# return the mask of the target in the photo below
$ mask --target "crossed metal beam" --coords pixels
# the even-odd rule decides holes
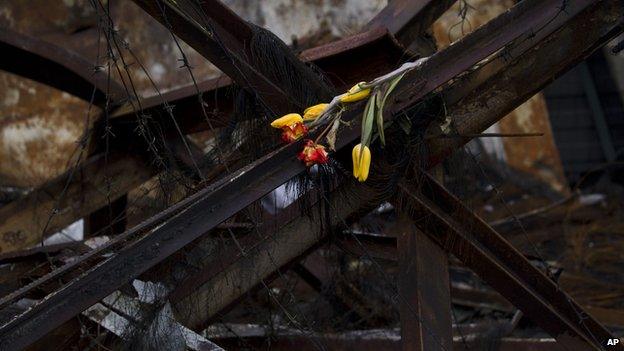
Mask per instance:
[[[46,237],[105,205],[109,198],[97,191],[99,187],[105,188],[104,182],[100,181],[102,173],[92,170],[101,168],[101,155],[96,154],[81,164],[75,172],[71,170],[50,181],[21,199],[12,202],[0,208],[0,218],[6,218],[5,222],[0,222],[0,253],[22,249],[36,244]],[[347,89],[355,82],[372,79],[394,68],[397,63],[409,57],[385,29],[374,29],[330,44],[304,51],[301,56],[304,61],[312,62],[334,79],[333,83],[340,89]],[[158,170],[148,165],[149,161],[141,162],[139,154],[135,158],[126,151],[136,142],[133,136],[137,123],[135,107],[128,103],[112,111],[109,120],[111,131],[118,141],[113,144],[121,149],[116,151],[118,157],[109,157],[105,172],[110,172],[110,178],[116,183],[115,194],[109,194],[112,201],[155,175]],[[172,140],[179,137],[163,102],[173,107],[177,124],[184,134],[208,130],[206,119],[197,117],[203,114],[195,86],[188,86],[142,100],[143,113],[152,117]],[[229,125],[233,103],[231,91],[231,80],[226,76],[198,83],[199,92],[211,97],[203,100],[211,122],[217,128]],[[68,184],[68,189],[56,214],[46,223],[52,210],[60,201],[55,197]],[[134,177],[121,177],[115,172],[119,169],[124,169]],[[84,189],[93,189],[93,195],[88,197],[83,196]],[[360,70],[359,66],[371,66],[372,70]],[[41,219],[36,223],[22,218]],[[349,53],[357,54],[354,60]],[[92,139],[101,140],[96,134]],[[223,172],[222,164],[220,169],[216,174]],[[14,236],[17,240],[5,240]]]
[[[562,28],[535,45],[532,49],[518,56],[513,56],[513,60],[504,59],[510,69],[497,72],[477,86],[474,83],[474,77],[487,77],[491,67],[484,67],[474,72],[474,76],[466,78],[442,93],[451,95],[457,89],[468,86],[477,90],[452,104],[447,106],[449,115],[455,116],[454,121],[458,126],[460,134],[473,134],[485,129],[491,124],[502,117],[511,109],[521,103],[556,77],[591,53],[593,49],[622,29],[613,23],[607,24],[610,13],[621,11],[609,6],[605,6],[598,9],[589,10],[570,21]],[[227,308],[228,301],[236,301],[236,292],[223,286],[219,281],[238,282],[233,286],[242,287],[245,292],[256,284],[248,282],[257,274],[264,277],[263,270],[272,271],[271,268],[258,267],[261,257],[269,252],[277,263],[286,265],[323,236],[317,233],[321,229],[314,225],[317,218],[296,220],[267,238],[265,243],[259,242],[243,246],[251,248],[246,257],[230,258],[236,255],[236,250],[224,254],[223,257],[228,257],[224,268],[219,268],[220,258],[210,259],[205,263],[206,269],[190,277],[179,286],[171,297],[176,304],[188,296],[188,302],[206,301],[206,308],[201,310],[205,319],[217,314],[220,308]],[[329,205],[337,211],[348,211],[337,213],[336,217],[346,218],[365,209],[355,206],[350,210],[344,210],[352,205],[345,203]],[[430,154],[430,162],[434,163],[447,153],[447,143],[431,142],[429,150],[438,150],[440,154]],[[561,48],[558,44],[572,33],[577,33],[582,30],[587,36],[579,37],[575,44]],[[358,198],[368,199],[370,189],[360,190],[349,188],[346,193],[356,192]],[[606,19],[602,24],[594,23],[591,30],[588,26],[588,19],[594,16]],[[257,272],[250,274],[243,274],[244,267],[257,266]],[[270,244],[275,241],[283,243],[282,250],[277,250]],[[542,315],[538,313],[531,313],[530,317],[539,321]],[[331,199],[342,198],[339,192],[328,197]],[[539,59],[541,63],[537,68],[533,63]],[[310,235],[301,235],[305,227]],[[545,330],[552,330],[551,326],[543,324]],[[486,280],[497,279],[484,274]],[[191,319],[190,326],[199,327]],[[279,219],[281,229],[285,220]],[[521,256],[516,256],[515,260],[524,260]],[[489,97],[497,95],[495,102]],[[182,306],[180,310],[189,310]],[[232,296],[227,299],[222,296]],[[243,278],[237,279],[240,274]]]
[[[23,346],[86,308],[190,242],[271,190],[305,169],[292,157],[301,145],[293,144],[282,148],[189,198],[144,226],[127,232],[118,237],[107,248],[139,238],[110,258],[103,261],[82,276],[31,309],[0,328],[0,340],[4,341],[0,347]],[[609,10],[621,14],[624,9],[614,1],[578,1],[562,15],[557,12],[555,18],[544,15],[552,12],[558,1],[546,1],[540,2],[525,0],[508,13],[500,17],[453,46],[455,52],[465,55],[459,58],[444,51],[431,57],[425,69],[405,78],[401,99],[392,102],[396,111],[412,105],[441,85],[513,41],[532,42],[534,46],[526,46],[527,51],[562,28],[566,22],[580,14],[589,16]],[[600,25],[592,24],[596,32],[590,33],[585,47],[579,46],[577,61],[597,46],[596,42],[607,38],[621,31],[621,22],[612,17]],[[357,124],[344,130],[338,139],[337,149],[343,148],[358,137]],[[568,329],[575,333],[570,344],[583,343],[599,348],[599,344],[591,341],[583,331],[572,326]],[[504,35],[491,35],[497,26],[504,30]],[[19,292],[8,299],[2,299],[1,305],[20,296]],[[518,24],[507,32],[503,23]],[[162,224],[147,234],[143,233],[156,223]],[[554,67],[552,71],[561,72],[567,67]],[[349,115],[357,121],[357,111]],[[94,257],[104,250],[99,250],[88,257]],[[443,156],[439,154],[432,158],[439,159]],[[536,33],[530,29],[541,28]],[[47,279],[54,277],[54,272]]]
[[[4,27],[0,33],[0,49],[3,53],[0,57],[0,69],[31,79],[56,88],[71,94],[87,102],[91,102],[97,106],[103,107],[107,102],[119,102],[126,94],[124,88],[114,81],[107,82],[106,76],[101,73],[88,61],[74,52],[42,40],[13,31]]]

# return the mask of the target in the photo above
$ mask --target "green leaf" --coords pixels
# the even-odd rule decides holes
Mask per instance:
[[[377,128],[382,145],[385,145],[384,122],[383,114],[386,102],[389,96],[406,73],[403,73],[393,79],[382,89],[383,93],[380,91],[376,99],[376,104],[377,108],[376,115],[376,120]]]
[[[387,99],[390,94],[395,88],[399,82],[404,76],[406,72],[396,77],[388,83],[390,84],[385,92],[385,94],[381,105],[382,109],[385,105]]]
[[[383,103],[382,96],[381,92],[375,95],[376,107],[376,114],[375,112],[376,120],[376,124],[380,140],[382,146],[385,146],[384,124],[383,113]]]
[[[364,111],[362,123],[361,142],[362,145],[369,145],[371,139],[373,126],[375,107],[375,97],[377,93],[374,93],[369,99],[367,103]]]

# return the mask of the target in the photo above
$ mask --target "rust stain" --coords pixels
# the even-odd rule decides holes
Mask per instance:
[[[25,242],[26,240],[24,233],[20,230],[16,230],[18,231],[11,231],[3,233],[2,238],[3,241],[9,243],[10,245],[17,246]],[[2,251],[0,247],[0,252]]]
[[[74,152],[78,146],[76,142],[81,136],[86,127],[88,104],[72,96],[41,84],[0,71],[0,86],[5,88],[0,90],[0,185],[27,187],[35,186],[63,172],[72,159]],[[91,120],[96,111],[92,112]]]
[[[47,0],[30,0],[28,1],[5,1],[0,4],[0,25],[13,29],[20,32],[36,35],[48,33],[52,31],[60,31],[66,33],[72,33],[83,28],[96,25],[96,14],[91,5],[89,0],[67,0],[51,2]]]
[[[465,18],[463,20],[460,11],[460,1],[458,1],[435,22],[432,27],[433,34],[440,49],[444,48],[478,28],[514,5],[514,0],[471,0],[466,2],[469,6],[465,14]]]
[[[0,185],[35,187],[63,172],[74,160],[78,140],[84,131],[88,104],[48,87],[0,71]],[[150,96],[157,93],[141,64],[162,92],[191,83],[191,78],[186,68],[180,68],[181,53],[168,30],[130,1],[116,1],[110,3],[112,17],[119,34],[132,50],[123,52],[124,57],[131,65],[127,68],[139,95]],[[98,55],[106,52],[106,42],[97,29],[98,17],[89,0],[67,0],[52,2],[45,0],[0,2],[0,27],[5,27],[49,41],[75,51],[95,63]],[[343,34],[355,31],[385,5],[385,0],[376,0],[364,3],[357,0],[308,0],[304,2],[288,0],[268,4],[234,0],[225,1],[246,19],[268,27],[289,42],[291,35],[308,36],[314,41],[313,32]],[[219,75],[219,71],[188,45],[180,41],[181,46],[192,67],[195,78],[200,81]],[[120,81],[114,69],[111,73],[111,78]],[[292,27],[292,16],[299,18]],[[91,121],[97,116],[97,111],[93,111]],[[100,57],[99,64],[105,64],[104,58]]]
[[[537,178],[549,184],[553,189],[563,193],[570,192],[565,178],[559,152],[555,144],[549,119],[548,113],[543,95],[541,93],[536,95],[517,108],[499,122],[499,128],[502,133],[526,133],[539,132],[545,134],[540,137],[503,139],[503,144],[508,163],[511,167],[533,175]]]
[[[502,142],[507,164],[512,167],[532,175],[548,184],[555,190],[564,193],[569,192],[558,150],[555,144],[544,99],[542,94],[538,94],[517,108],[495,125],[501,133],[525,133],[540,132],[545,134],[541,137],[529,138],[504,138]],[[463,20],[460,15],[460,1],[455,4],[433,24],[433,34],[440,49],[446,47],[506,11],[514,5],[514,0],[474,0],[467,3],[470,5]],[[488,97],[490,101],[497,99],[496,95]]]

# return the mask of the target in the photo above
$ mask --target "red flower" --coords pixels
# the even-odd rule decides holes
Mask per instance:
[[[307,139],[304,144],[304,149],[298,154],[298,158],[305,163],[307,167],[311,166],[315,164],[324,164],[328,162],[328,154],[325,150],[325,148],[323,145],[317,144],[314,141]]]
[[[308,128],[302,123],[294,123],[296,124],[284,126],[281,128],[283,132],[282,131],[281,137],[284,142],[290,143],[304,136],[308,133]]]

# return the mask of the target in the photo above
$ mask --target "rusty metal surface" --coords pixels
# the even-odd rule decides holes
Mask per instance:
[[[218,0],[213,0],[202,2],[203,16],[195,18],[187,17],[193,13],[192,9],[186,9],[175,2],[166,1],[160,2],[135,0],[136,4],[187,43],[240,85],[251,92],[258,95],[265,104],[278,115],[296,110],[296,106],[289,96],[277,82],[273,81],[263,73],[263,68],[256,65],[251,61],[248,44],[252,39],[253,34],[249,25]]]
[[[110,154],[107,158],[102,155],[92,158],[81,167],[72,170],[73,177],[68,183],[68,177],[63,175],[47,183],[18,200],[10,203],[0,208],[0,254],[30,247],[39,243],[50,234],[62,229],[68,225],[107,204],[121,197],[130,189],[138,186],[154,175],[154,170],[138,157],[118,154]],[[102,191],[110,187],[109,179],[118,179],[116,183],[105,196]],[[90,174],[93,176],[83,178],[82,174]]]
[[[449,63],[446,61],[450,60],[454,63],[455,58],[451,58],[443,52],[442,53],[431,58],[430,62],[433,62],[437,64],[431,64],[432,69],[426,73],[436,78],[431,80],[432,86],[437,87],[436,79],[441,79],[439,73],[442,72],[452,74],[448,72],[456,69],[462,69],[460,68],[449,64],[444,66],[442,63]],[[192,279],[188,280],[192,282],[191,286],[187,286],[184,290],[188,291],[192,291],[194,287],[201,285],[207,279],[213,276],[213,273],[207,273],[203,276],[196,276]],[[525,20],[531,20],[532,12],[524,12]],[[476,56],[482,55],[487,56],[489,52],[487,50],[484,52],[479,52],[474,55],[478,55]],[[485,36],[481,35],[481,37],[484,41],[489,40]],[[464,49],[460,43],[464,43],[462,42],[458,43],[460,50]],[[426,92],[420,91],[418,92],[423,94],[421,96],[425,95]],[[563,20],[557,24],[562,25],[564,20]],[[510,16],[515,16],[516,14],[512,12]],[[501,115],[495,115],[500,119]],[[341,137],[340,140],[344,139],[344,137]],[[551,28],[552,31],[555,28]],[[514,72],[517,74],[520,72]],[[515,99],[513,103],[516,103]],[[520,103],[523,100],[519,100]],[[209,271],[213,271],[210,268]],[[447,67],[452,67],[450,69]],[[544,84],[544,81],[541,82]]]
[[[456,2],[432,24],[431,29],[434,38],[439,49],[446,48],[452,43],[467,35],[514,6],[517,1],[513,0],[473,0],[468,3],[462,2]]]
[[[174,250],[176,246],[183,245],[182,241],[187,240],[194,235],[200,235],[190,232],[181,232],[188,237],[186,239],[176,236],[175,243],[166,240],[166,245],[150,246],[157,244],[157,238],[165,239],[173,233],[167,233],[164,228],[170,229],[171,228],[168,224],[177,222],[180,217],[174,217],[174,220],[168,222],[163,226],[159,227],[160,232],[156,235],[153,233],[148,237],[153,240],[150,244],[144,240],[123,250],[115,259],[111,259],[105,264],[98,266],[93,272],[76,281],[69,287],[60,293],[66,294],[73,290],[72,294],[80,293],[76,300],[72,301],[76,304],[72,306],[63,306],[62,300],[59,300],[58,293],[49,297],[44,304],[37,305],[34,309],[15,320],[2,328],[2,338],[10,338],[14,341],[27,342],[22,338],[35,337],[53,326],[46,322],[45,314],[50,313],[49,316],[54,316],[56,321],[61,320],[71,314],[89,304],[93,299],[97,300],[98,296],[106,295],[106,291],[99,290],[98,281],[93,279],[97,276],[97,273],[108,270],[108,274],[114,274],[109,277],[116,281],[116,284],[131,276],[146,266],[133,268],[131,272],[121,272],[118,270],[109,271],[113,269],[121,267],[127,268],[127,265],[119,266],[124,262],[116,258],[124,257],[134,263],[134,260],[146,260],[143,264],[148,265],[153,264],[158,258],[157,256],[164,255],[171,250]],[[264,159],[253,165],[256,171],[266,171],[274,167],[274,171],[281,168],[275,165],[270,168],[271,162],[286,161],[282,166],[286,167],[286,174],[281,174],[279,181],[283,182],[291,171],[300,172],[297,168],[302,166],[298,164],[293,165],[292,161],[297,145],[292,145],[277,152],[269,159]],[[217,222],[219,218],[229,211],[236,210],[235,208],[230,208],[226,210],[222,208],[211,208],[211,206],[205,207],[219,213],[219,217],[214,212],[211,218],[203,218],[198,222],[192,222],[193,232],[202,224],[201,221]],[[24,322],[25,326],[36,327],[29,330],[33,333],[27,332],[28,328],[22,329],[20,333],[11,335],[8,333],[9,328],[13,328]],[[265,190],[246,188],[245,191],[256,194],[248,194],[252,200],[255,196],[259,196]],[[265,179],[255,181],[263,183],[270,189],[269,183],[280,184],[277,180]],[[197,215],[204,212],[194,207],[190,207],[187,214],[195,213]],[[357,131],[348,137],[344,137],[339,140],[349,141],[357,137]],[[215,195],[215,193],[208,192],[199,194],[199,196],[205,196],[203,200]],[[46,309],[44,314],[40,314],[42,308],[51,306],[55,304],[57,308]],[[243,178],[247,178],[249,174],[242,174],[233,181]],[[115,289],[115,286],[107,285],[104,290]],[[435,77],[438,71],[434,70],[430,74]],[[215,190],[218,192],[224,190],[225,186]],[[271,173],[263,172],[260,174],[265,174],[270,178]],[[480,60],[479,55],[475,55],[474,60]],[[152,246],[155,250],[144,250]],[[487,50],[479,54],[487,55]],[[243,206],[239,202],[236,206]],[[438,79],[443,80],[445,75]],[[435,61],[436,57],[430,59]],[[70,307],[74,312],[68,310]],[[203,230],[208,230],[206,226]],[[29,317],[35,317],[30,320]],[[442,81],[437,84],[444,83]]]
[[[476,55],[484,59],[515,41],[518,45],[512,48],[519,54],[530,48],[538,42],[561,27],[564,23],[592,4],[596,4],[597,0],[580,0],[568,5],[565,12],[561,11],[560,0],[530,0],[520,2],[509,11],[497,17],[483,26],[461,39],[457,44],[461,43],[464,45],[453,45],[433,56],[441,59],[427,61],[419,71],[406,73],[405,77],[410,79],[399,83],[395,100],[395,108],[400,109],[406,108],[410,101],[424,92],[429,92],[450,79],[467,70],[475,64],[471,59]],[[418,76],[433,70],[444,74],[444,76],[428,75],[428,78]],[[441,63],[453,68],[441,69],[435,66]],[[492,33],[499,34],[492,37]]]
[[[520,170],[550,184],[553,189],[565,194],[568,190],[561,163],[554,141],[543,96],[538,93],[496,124],[501,133],[515,133],[522,132],[527,133],[539,131],[545,134],[539,138],[503,138],[497,141],[501,146],[500,153],[504,155],[504,161],[513,168]],[[459,3],[455,4],[452,8],[435,22],[433,26],[435,39],[441,47],[445,47],[456,40],[486,23],[496,16],[513,6],[514,2],[509,0],[504,1],[496,0],[476,0],[470,3],[471,6],[465,14],[465,20],[457,16],[461,9]],[[492,142],[492,139],[481,140],[485,143]]]
[[[302,60],[312,62],[321,69],[338,89],[346,89],[359,81],[372,79],[394,68],[402,62],[410,58],[385,29],[377,29],[362,33],[328,44],[303,51],[300,56]],[[154,96],[141,100],[144,111],[166,125],[170,123],[169,118],[163,105],[163,101],[167,101],[168,105],[173,107],[177,122],[185,133],[197,132],[208,129],[206,122],[202,115],[201,106],[197,96],[197,91],[193,85],[189,85],[167,92],[161,96]],[[228,125],[230,118],[229,114],[233,105],[231,87],[232,82],[228,77],[222,76],[198,83],[198,89],[205,97],[204,101],[209,118],[216,128]],[[136,123],[133,109],[131,105],[126,105],[114,112],[112,123],[120,128],[125,128]],[[363,71],[362,67],[371,67]]]
[[[537,94],[501,120],[498,124],[501,133],[529,133],[538,131],[545,134],[537,138],[506,138],[502,140],[506,163],[513,168],[532,175],[548,184],[555,190],[569,196],[569,188],[564,174],[563,167],[553,135],[545,100],[543,94]]]
[[[76,53],[61,47],[36,38],[21,34],[5,28],[0,31],[0,69],[43,83],[76,96],[88,102],[92,101],[99,106],[103,106],[108,99],[114,101],[125,96],[123,88],[114,81],[107,83],[105,73],[98,74],[94,66],[87,60]]]
[[[216,343],[225,348],[233,350],[248,347],[263,349],[267,347],[275,351],[285,350],[314,351],[319,350],[319,344],[333,351],[398,351],[402,350],[401,339],[396,330],[390,329],[375,329],[371,330],[352,331],[344,333],[324,334],[280,333],[273,335],[269,345],[264,335],[243,335],[223,338],[217,339]],[[554,339],[544,338],[523,339],[519,338],[501,338],[495,351],[562,351],[567,350],[560,347]],[[464,341],[459,337],[452,342],[452,350],[464,351],[477,350],[480,346],[478,342]]]
[[[88,126],[84,126],[87,104],[73,96],[20,77],[0,72],[0,137],[4,142],[0,144],[0,183],[4,186],[35,187],[65,171],[82,133]],[[29,1],[0,1],[0,26],[59,45],[84,57],[92,64],[107,65],[106,46],[102,25],[97,22],[101,13],[94,10],[92,1],[84,0],[59,1],[31,0]],[[294,35],[300,44],[310,41],[305,47],[317,45],[317,32],[329,33],[326,41],[354,33],[382,6],[385,0],[342,3],[301,2],[297,0],[263,3],[244,0],[226,0],[227,5],[233,8],[247,20],[270,29],[288,43]],[[175,45],[168,31],[131,1],[109,1],[110,11],[119,35],[127,43],[161,91],[165,92],[191,83],[187,72],[179,67],[180,50]],[[193,67],[193,72],[199,81],[221,74],[216,68],[185,43],[181,42],[181,48]],[[127,68],[140,95],[147,97],[156,94],[154,87],[141,67],[135,63]],[[293,15],[297,18],[294,25],[287,24],[286,19],[292,20]],[[112,71],[111,78],[117,80],[117,73]],[[316,18],[324,18],[321,23]],[[126,58],[131,54],[124,52]]]
[[[77,163],[76,142],[90,125],[85,113],[89,104],[78,98],[33,81],[28,81],[18,76],[0,71],[0,85],[10,87],[0,90],[0,152],[0,185],[5,186],[13,186],[26,188],[40,185],[47,180],[65,172],[67,164]]]
[[[559,156],[551,131],[548,113],[545,107],[544,98],[541,93],[536,95],[518,107],[496,125],[501,133],[514,133],[521,132],[528,133],[537,131],[544,132],[543,136],[536,138],[503,138],[499,140],[489,139],[482,140],[483,143],[493,142],[503,146],[497,151],[504,155],[504,161],[513,168],[518,169],[550,184],[553,189],[565,194],[569,191]],[[452,42],[471,32],[510,8],[514,5],[514,1],[508,0],[475,0],[464,14],[465,18],[458,16],[461,12],[461,4],[457,3],[434,23],[433,30],[436,41],[440,47],[446,47]]]
[[[408,218],[404,217],[397,222],[397,234],[398,272],[397,281],[399,298],[399,306],[401,325],[401,337],[402,351],[426,351],[451,350],[453,342],[448,254],[427,236],[415,227]]]
[[[401,63],[415,58],[402,47],[386,29],[378,28],[351,36],[341,40],[302,52],[301,57],[307,61],[311,61],[318,66],[339,90],[343,90],[349,88],[354,84],[363,80],[370,80],[398,67]]]
[[[557,55],[551,55],[551,61],[545,62],[544,70],[556,75],[563,69],[569,66],[570,62],[576,62],[596,47],[591,41],[603,42],[604,38],[615,34],[612,30],[616,22],[617,17],[604,16],[605,13],[617,13],[623,9],[610,6],[601,6],[598,17],[605,21],[594,30],[590,31],[585,30],[588,36],[579,41],[579,47],[571,48],[558,52]],[[532,84],[543,86],[550,81],[550,75],[538,71],[535,76],[529,75],[531,84],[519,84],[517,94],[511,99],[500,100],[510,108],[516,105],[529,95],[520,89],[525,88],[530,91],[535,88]],[[494,92],[500,90],[500,86],[510,86],[507,80],[512,81],[525,75],[524,63],[519,68],[509,70],[508,76],[498,76],[493,78],[501,79],[504,83],[500,83],[494,79],[489,80],[484,83],[485,90],[480,92],[485,96],[489,96],[488,91]],[[525,62],[530,65],[536,57],[540,57],[545,53],[552,53],[552,47],[540,45],[538,50],[533,50],[522,56],[515,58],[519,61],[507,62],[512,67],[516,67],[514,62]],[[394,238],[385,238],[389,242],[384,241],[375,246],[374,256],[388,259],[396,258],[396,251],[387,249],[389,245],[394,247]],[[480,105],[480,114],[471,114],[469,119],[489,121],[488,113],[492,119],[499,118],[504,114],[506,110],[491,109],[484,105]],[[586,26],[587,21],[583,16],[572,22],[563,32],[544,39],[545,43],[556,43],[560,36],[564,36],[579,29],[578,25]],[[194,285],[189,289],[191,290],[209,278],[196,276],[193,280]],[[364,243],[367,249],[372,249],[367,239],[360,236],[360,241]],[[356,243],[352,243],[350,249],[360,249]],[[479,129],[466,129],[471,133],[478,133]],[[459,114],[456,121],[462,121],[465,117]],[[457,107],[450,105],[450,111],[455,111]],[[477,123],[470,126],[484,126]],[[460,102],[456,105],[462,107],[462,102]],[[213,271],[212,267],[208,267],[208,271]],[[594,13],[588,11],[586,15]],[[376,238],[369,239],[376,242]],[[342,239],[340,245],[345,244]],[[213,276],[207,272],[208,276]]]
[[[602,350],[607,340],[613,337],[603,326],[584,311],[571,297],[566,294],[548,277],[531,263],[499,234],[491,228],[438,183],[429,176],[423,174],[418,190],[411,184],[400,184],[401,197],[403,196],[416,226],[447,251],[454,255],[523,312],[528,317],[554,337],[561,344],[572,349],[584,349],[590,347],[597,350]]]
[[[317,64],[323,69],[331,70],[332,65],[340,65],[348,69],[333,77],[349,84],[355,81],[370,79],[383,71],[393,68],[396,61],[400,60],[403,52],[389,36],[385,30],[377,30],[341,41],[339,45],[332,44],[304,52],[302,57],[318,59]],[[79,188],[72,185],[64,197],[63,203],[68,205],[59,212],[43,232],[43,226],[50,215],[48,202],[36,202],[42,200],[36,191],[27,197],[16,201],[2,209],[0,225],[0,250],[5,251],[26,247],[37,242],[40,238],[70,224],[85,214],[84,208],[96,209],[79,205],[84,203],[84,193],[72,191]],[[156,96],[143,100],[144,111],[161,120],[165,127],[172,122],[162,104],[163,100],[169,102],[169,106],[173,106],[180,128],[187,132],[199,131],[206,128],[205,120],[201,117],[202,110],[193,85],[163,93],[163,98]],[[215,127],[222,127],[229,123],[229,112],[232,104],[228,78],[219,78],[199,83],[199,89],[205,92],[209,112]],[[46,193],[52,193],[50,189],[62,189],[67,178],[73,173],[85,176],[77,184],[92,184],[98,187],[103,186],[102,181],[92,176],[99,173],[90,173],[91,166],[83,164],[76,170],[71,170],[45,185]],[[136,126],[136,119],[131,107],[123,106],[113,115],[112,125],[117,136],[130,135]],[[109,158],[107,167],[112,170],[123,169],[130,174],[137,174],[142,181],[150,177],[154,170],[145,174],[145,168],[136,168],[132,166],[137,161],[119,156]],[[368,64],[373,64],[377,69],[364,72],[357,67],[349,64],[349,52],[355,49],[360,54],[364,54]],[[127,177],[116,183],[114,199],[125,191],[130,190],[129,186],[139,184],[135,182],[128,182],[132,177]],[[90,199],[91,204],[106,204],[105,194],[97,192]],[[31,222],[23,219],[31,217],[35,218],[35,226],[25,227]],[[3,236],[13,244],[1,244]],[[132,145],[131,141],[121,146]],[[79,207],[81,211],[70,210]],[[214,111],[218,105],[222,109]],[[119,178],[111,174],[113,180]],[[175,128],[164,128],[171,131]]]
[[[429,41],[422,36],[429,30],[431,26],[455,1],[451,0],[390,0],[387,6],[383,9],[367,24],[365,28],[369,29],[381,27],[387,28],[391,34],[395,36],[400,43],[406,47],[415,47],[420,54],[430,54],[435,51],[436,46],[433,40]]]
[[[0,250],[5,251],[29,247],[49,234],[72,223],[85,215],[84,209],[95,210],[92,206],[83,206],[85,195],[78,190],[77,184],[92,184],[96,187],[105,187],[98,172],[91,172],[94,166],[89,166],[90,159],[83,162],[76,170],[72,169],[44,185],[45,193],[54,193],[49,189],[62,189],[65,185],[66,179],[73,174],[78,174],[84,177],[78,182],[73,182],[64,196],[63,204],[67,204],[52,219],[46,230],[42,230],[53,203],[49,201],[37,202],[42,200],[38,195],[42,191],[35,191],[27,197],[14,201],[1,210],[0,231]],[[304,57],[317,59],[319,66],[323,69],[331,70],[332,65],[339,65],[341,61],[348,69],[342,72],[342,76],[334,75],[335,79],[344,79],[348,84],[365,79],[372,79],[379,72],[393,68],[396,61],[400,60],[403,52],[389,36],[385,30],[379,30],[358,35],[352,39],[341,41],[339,45],[330,45],[304,52]],[[168,101],[169,106],[173,106],[180,128],[186,132],[205,130],[207,126],[205,119],[201,118],[202,110],[194,86],[186,86],[142,101],[145,113],[151,114],[165,126],[171,126],[165,130],[175,131],[162,101]],[[231,81],[227,78],[218,78],[197,84],[199,89],[205,92],[205,100],[214,127],[223,127],[229,123],[229,112],[232,105],[230,86]],[[145,167],[135,167],[136,161],[132,157],[117,156],[109,157],[107,168],[112,171],[122,169],[127,173],[124,178],[121,173],[109,173],[116,184],[113,200],[140,183],[130,181],[135,178],[144,181],[154,174],[155,169],[147,172]],[[136,126],[136,118],[130,106],[122,106],[112,117],[113,132],[120,138],[125,135],[131,137]],[[350,50],[359,50],[376,69],[365,72],[349,64],[348,58]],[[107,204],[106,193],[96,192],[89,197],[91,204]],[[116,143],[116,147],[126,148],[133,144],[133,140],[129,139],[125,144]],[[13,244],[2,244],[4,236]],[[31,217],[35,218],[34,222],[23,220]],[[139,177],[128,177],[128,173]],[[33,226],[26,226],[32,222]]]
[[[2,345],[24,346],[108,294],[119,286],[141,273],[173,253],[260,197],[306,169],[294,156],[301,146],[301,142],[288,145],[239,171],[234,175],[225,178],[222,182],[200,192],[182,202],[179,207],[190,206],[174,218],[134,244],[122,250],[118,254],[79,279],[72,282],[70,288],[64,289],[51,296],[42,303],[8,323],[0,329],[0,339],[5,341]],[[456,68],[438,62],[437,69],[430,72],[436,87],[461,72]],[[338,150],[359,137],[359,127],[354,123],[339,135],[337,146]],[[484,58],[492,52],[486,51],[475,53],[471,53],[473,64]],[[437,55],[430,59],[435,62],[448,60],[449,56]],[[421,95],[415,98],[414,103],[428,92],[420,90]],[[354,112],[350,114],[352,118],[358,115]],[[102,273],[109,279],[102,280]],[[211,215],[205,216],[206,208]],[[53,322],[48,318],[55,316]],[[90,293],[84,293],[86,288]],[[439,74],[441,70],[446,74]]]
[[[621,17],[624,12],[624,8],[616,2],[610,1],[595,4],[560,30],[554,32],[540,43],[534,44],[531,50],[527,50],[527,45],[533,45],[530,41],[522,42],[517,51],[513,48],[506,57],[500,57],[490,62],[481,69],[467,75],[442,94],[446,103],[455,106],[448,111],[448,115],[455,116],[454,126],[458,134],[470,134],[483,131],[499,120],[501,114],[506,114],[541,90],[544,86],[576,65],[609,40],[624,30]],[[427,144],[432,154],[444,158],[453,150],[469,141],[469,138],[457,138],[445,141],[433,139]],[[492,111],[491,118],[476,118],[483,115],[484,108]],[[429,159],[430,163],[438,163],[440,159]]]
[[[189,284],[184,284],[180,286],[179,292],[175,297],[181,297],[196,289],[200,289],[201,284],[206,282],[213,277],[219,271],[223,269],[222,266],[215,270],[216,264],[211,264],[199,274],[193,276],[188,280]],[[605,22],[604,27],[593,32],[588,32],[588,37],[580,42],[584,45],[584,50],[593,50],[591,40],[596,40],[600,41],[603,35],[608,36],[613,25],[613,18],[609,19],[605,18]],[[559,54],[552,57],[553,62],[543,68],[546,70],[553,70],[554,75],[561,67],[556,64],[560,61],[580,59],[587,52],[571,50],[570,52],[562,51]],[[502,117],[505,114],[496,109],[490,109],[486,106],[482,106],[480,112],[470,116],[474,119],[483,119],[488,120]],[[375,246],[375,251],[376,257],[391,259],[396,256],[395,251],[387,249],[388,243],[385,242]],[[520,61],[527,58],[527,62],[532,62],[532,57],[538,57],[547,51],[539,51],[550,49],[540,47],[540,50],[531,52],[525,56],[516,58]],[[549,81],[548,75],[538,72],[538,77],[532,77],[532,83],[544,85]],[[513,107],[522,101],[524,94],[520,93],[512,99],[504,100],[507,105]],[[511,70],[509,79],[513,80],[512,76],[517,79],[525,74],[523,69],[517,70]],[[495,81],[486,81],[484,84],[487,88],[497,92],[498,85]],[[575,19],[575,24],[570,26],[572,28],[579,22],[585,22],[584,18]],[[234,251],[225,255],[228,259],[237,253]],[[608,5],[600,10],[610,12],[611,8]],[[470,133],[476,133],[481,130],[471,128]],[[534,88],[530,85],[521,85],[529,90]],[[544,42],[553,42],[552,38],[546,38]],[[354,244],[351,248],[358,249],[358,245]],[[454,106],[448,106],[453,111],[456,107]],[[391,242],[392,246],[395,239],[389,238]],[[463,116],[458,116],[458,121],[462,120]],[[366,244],[368,250],[372,247],[368,244]],[[367,241],[364,237],[359,239],[363,241]],[[489,112],[492,116],[486,117]],[[472,127],[480,125],[478,124],[473,124]],[[508,79],[504,77],[498,79]],[[285,238],[290,237],[286,234]],[[483,93],[487,96],[489,93]]]

